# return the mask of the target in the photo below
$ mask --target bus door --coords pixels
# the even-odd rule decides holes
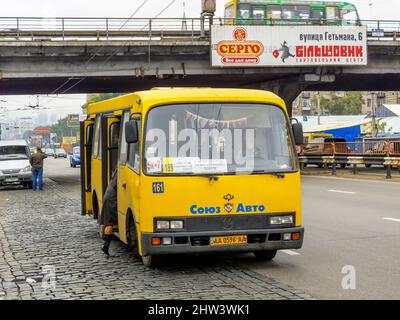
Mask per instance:
[[[102,145],[102,166],[102,193],[103,197],[111,178],[112,174],[116,168],[118,154],[119,136],[120,118],[113,116],[103,116],[101,121],[102,121],[101,127],[102,137],[101,141]]]
[[[90,119],[80,122],[80,135],[81,139],[80,150],[80,157],[81,165],[80,163],[81,177],[81,189],[82,215],[92,214],[91,185],[91,169],[92,149],[94,126],[94,121]]]
[[[139,113],[131,115],[130,112],[126,111],[123,116],[121,122],[121,130],[120,147],[118,165],[118,221],[119,237],[121,241],[127,243],[127,232],[126,228],[128,224],[133,221],[127,221],[127,214],[130,209],[134,216],[134,223],[139,224],[140,222],[139,211],[140,191],[140,140],[135,143],[127,143],[125,134],[127,121],[135,121],[139,130],[138,134],[140,135],[141,122]]]
[[[107,118],[108,136],[108,144],[107,148],[108,152],[108,177],[107,186],[110,181],[113,173],[117,168],[119,150],[120,128],[120,118],[114,117],[110,118]]]

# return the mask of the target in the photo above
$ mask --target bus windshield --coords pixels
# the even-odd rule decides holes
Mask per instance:
[[[351,23],[355,23],[358,19],[358,15],[356,10],[354,9],[342,9],[341,12],[341,18],[343,22]]]
[[[191,175],[257,173],[275,173],[292,172],[296,170],[296,166],[293,146],[287,119],[282,109],[276,106],[259,104],[223,103],[196,104],[168,105],[151,109],[147,115],[146,132],[144,146],[144,171],[150,175]]]

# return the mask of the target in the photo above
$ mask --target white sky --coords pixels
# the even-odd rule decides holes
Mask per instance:
[[[69,17],[73,16],[88,17],[127,17],[131,14],[142,4],[144,0],[84,0],[15,0],[11,1],[3,1],[1,9],[1,16],[6,17],[6,16],[51,17],[57,16]],[[360,13],[361,19],[390,19],[399,20],[400,0],[348,0],[356,5]],[[201,0],[175,0],[174,4],[161,16],[166,17],[182,17],[183,8],[183,1],[186,5],[186,12],[188,17],[198,17],[200,14]],[[148,0],[144,7],[137,13],[136,17],[153,17],[163,8],[169,4],[172,0]],[[218,10],[217,16],[223,16],[223,8],[227,0],[217,0]],[[370,2],[374,5],[369,6]]]
[[[14,0],[12,1],[1,1],[1,11],[0,16],[5,17],[121,17],[123,18],[128,17],[142,4],[144,0],[113,0],[111,1],[99,0]],[[366,20],[400,20],[400,0],[348,0],[357,6],[361,19]],[[70,95],[54,99],[48,102],[46,106],[51,108],[48,112],[57,112],[63,115],[70,113],[77,113],[81,111],[80,107],[86,100],[86,95]],[[159,17],[182,17],[183,13],[183,4],[185,1],[186,17],[199,17],[201,8],[201,0],[175,0],[174,4]],[[36,103],[36,97],[32,96],[0,96],[0,106],[6,106],[10,111],[22,106]],[[137,13],[135,17],[154,17],[173,0],[148,0],[141,10]],[[227,0],[217,0],[218,9],[217,16],[223,16],[223,8]],[[9,113],[12,118],[16,116],[27,116],[33,113],[19,112],[13,111]],[[47,102],[48,98],[42,97],[40,102]],[[0,121],[2,116],[0,108]],[[5,100],[8,102],[2,102],[1,100]]]

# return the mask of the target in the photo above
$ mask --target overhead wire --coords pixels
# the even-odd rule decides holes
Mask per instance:
[[[69,78],[58,87],[50,93],[50,95],[57,94],[64,94],[68,92],[87,78],[88,77],[85,77],[81,78]],[[144,0],[138,8],[132,13],[130,17],[126,19],[124,23],[119,27],[118,31],[122,30],[123,27],[138,13],[149,0]],[[91,61],[94,59],[104,46],[103,44],[88,60],[85,64],[85,71],[87,71],[87,68]],[[78,81],[60,93],[57,93],[58,89],[59,90],[69,83],[73,79]],[[50,98],[50,99],[44,102],[43,106],[47,105],[48,103],[52,101],[53,98]]]

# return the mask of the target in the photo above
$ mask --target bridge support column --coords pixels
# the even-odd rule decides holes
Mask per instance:
[[[271,91],[278,95],[285,101],[289,115],[290,117],[292,114],[292,105],[295,100],[306,87],[304,83],[301,83],[297,78],[295,79],[285,80],[281,80],[277,82],[267,83],[261,85],[262,89]]]

